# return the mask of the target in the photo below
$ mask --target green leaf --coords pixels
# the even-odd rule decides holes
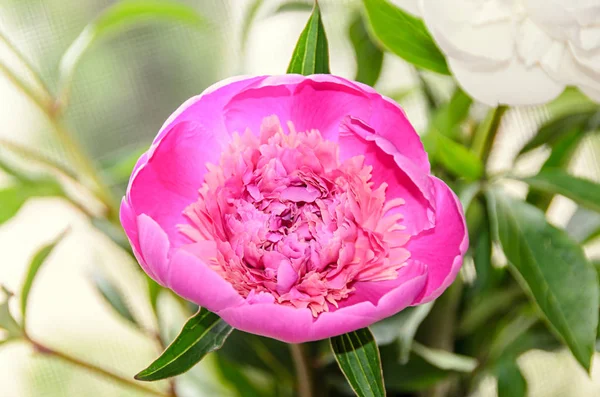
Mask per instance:
[[[6,331],[7,335],[6,339],[0,341],[0,343],[17,338],[23,335],[22,329],[21,328],[10,312],[9,303],[11,297],[10,294],[4,302],[0,303],[0,329]]]
[[[158,312],[157,308],[158,302],[158,298],[162,289],[162,287],[152,279],[148,276],[146,276],[147,288],[148,296],[150,303],[152,309],[156,316],[158,316]]]
[[[560,117],[551,119],[542,126],[528,143],[521,149],[520,154],[528,152],[544,144],[553,144],[566,135],[575,130],[581,133],[594,130],[600,126],[600,109],[591,110],[587,109],[577,113],[564,115]]]
[[[378,348],[372,333],[367,327],[359,330],[335,337],[330,339],[332,349],[339,366],[351,387],[359,397],[375,396],[380,397],[385,397],[385,392],[380,357]]]
[[[0,225],[9,220],[18,213],[19,209],[31,198],[36,197],[59,196],[65,195],[60,185],[52,179],[45,179],[30,180],[26,182],[0,189]]]
[[[521,289],[516,287],[510,288],[503,287],[495,289],[480,297],[479,301],[468,306],[462,316],[458,330],[460,335],[467,335],[473,333],[481,327],[486,326],[490,320],[513,307],[515,303],[522,295]]]
[[[20,299],[20,306],[22,317],[22,326],[24,330],[27,317],[27,304],[30,291],[36,277],[41,267],[45,262],[48,257],[53,251],[55,248],[65,236],[69,229],[67,229],[49,243],[38,250],[35,254],[29,265],[21,292]]]
[[[150,144],[138,146],[132,150],[128,150],[124,153],[120,153],[108,160],[102,162],[102,171],[108,175],[113,183],[123,183],[128,181],[132,173],[134,167],[141,155],[148,150]]]
[[[423,345],[417,342],[413,342],[412,347],[412,351],[431,364],[441,369],[451,371],[470,373],[477,367],[478,363],[476,359],[466,356],[457,354],[444,350],[431,348]]]
[[[356,15],[349,28],[349,36],[354,49],[357,65],[357,71],[355,80],[363,83],[372,86],[377,82],[381,72],[383,61],[383,53],[380,48],[375,45],[371,40],[361,15]]]
[[[221,375],[225,381],[234,387],[240,397],[263,397],[273,395],[273,393],[269,393],[269,391],[265,390],[264,386],[260,388],[255,383],[255,378],[247,375],[239,363],[231,361],[224,357],[223,355],[217,354],[216,357],[216,363]]]
[[[122,294],[115,285],[100,272],[98,271],[93,273],[92,279],[94,286],[107,303],[112,307],[112,309],[122,317],[137,327],[139,325],[132,314],[127,305]]]
[[[118,2],[106,9],[103,13],[87,26],[69,47],[61,58],[59,66],[59,98],[64,101],[77,66],[85,52],[98,40],[136,23],[152,20],[165,20],[179,22],[199,27],[203,22],[203,18],[191,7],[175,1],[147,0],[125,0]]]
[[[472,98],[467,95],[464,91],[459,88],[457,88],[454,92],[449,102],[438,110],[435,114],[432,122],[434,127],[445,136],[455,138],[456,136],[455,132],[463,121],[467,118],[471,106],[473,102]]]
[[[310,11],[313,7],[311,3],[307,1],[290,1],[282,4],[275,10],[275,13],[287,12],[306,11]]]
[[[532,188],[553,194],[559,194],[571,199],[582,206],[600,213],[600,185],[590,180],[579,178],[571,175],[559,168],[541,170],[537,175],[520,179],[529,184]]]
[[[542,211],[524,202],[510,198],[495,190],[488,190],[487,197],[490,217],[494,230],[514,273],[527,290],[555,331],[560,335],[582,366],[589,370],[594,346],[596,330],[598,324],[599,294],[598,278],[593,266],[588,262],[581,247],[571,240],[565,232],[554,227],[547,222]]]
[[[136,375],[135,379],[143,381],[153,381],[176,376],[189,370],[207,354],[220,348],[223,344],[233,329],[217,315],[203,308],[199,312],[188,320],[180,333],[161,355],[149,366]]]
[[[445,57],[434,42],[423,21],[409,14],[385,0],[363,0],[367,16],[372,32],[385,48],[412,64],[416,66],[446,75],[450,74]]]
[[[558,141],[551,144],[552,152],[541,168],[541,171],[554,168],[558,168],[567,169],[582,140],[585,135],[582,130],[576,128],[564,134]],[[553,194],[548,193],[537,190],[529,190],[526,201],[545,211],[549,206],[553,198]]]
[[[289,74],[295,73],[304,75],[319,74],[326,74],[330,73],[329,64],[328,43],[322,21],[320,9],[316,1],[312,13],[306,25],[299,38],[293,53],[287,72]]]
[[[400,364],[406,364],[408,361],[412,343],[415,335],[419,326],[428,314],[433,306],[433,301],[425,304],[407,308],[395,315],[378,322],[370,326],[370,329],[373,334],[378,345],[383,345],[391,343],[397,340],[399,345]]]
[[[436,141],[435,146],[435,153],[437,158],[449,172],[456,176],[461,177],[471,181],[477,180],[482,177],[484,170],[481,160],[472,152],[464,146],[443,135],[435,130],[429,131],[434,137]]]
[[[410,357],[407,363],[403,365],[398,362],[397,358],[399,353],[396,348],[395,344],[391,345],[383,346],[380,349],[381,353],[385,384],[389,395],[404,395],[400,392],[406,392],[419,391],[428,389],[449,377],[454,372],[441,369],[433,365],[414,353],[411,353]]]
[[[497,379],[498,393],[498,397],[525,397],[527,394],[527,383],[516,362],[507,360],[502,362],[495,368],[495,372]]]

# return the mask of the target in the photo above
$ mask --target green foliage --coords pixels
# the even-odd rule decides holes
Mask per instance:
[[[16,215],[21,207],[31,198],[40,197],[63,196],[64,194],[61,186],[55,180],[47,178],[42,178],[35,180],[21,180],[20,183],[1,189],[0,190],[0,225],[9,220]]]
[[[433,40],[422,21],[393,5],[386,0],[363,0],[366,13],[372,32],[379,42],[389,51],[399,56],[413,65],[439,73],[449,75],[450,73],[445,58]]]
[[[383,53],[379,47],[372,42],[367,31],[362,16],[358,15],[353,20],[349,29],[349,35],[355,54],[357,65],[357,72],[354,80],[373,86],[374,86],[378,79],[381,72],[383,61]]]
[[[330,339],[332,349],[339,366],[352,388],[359,397],[381,397],[385,396],[385,390],[379,352],[378,348],[372,333],[368,328],[359,330],[335,337]]]
[[[315,2],[315,6],[307,23],[299,38],[295,48],[289,65],[287,71],[288,74],[295,73],[305,75],[324,73],[330,73],[329,64],[328,43],[322,21],[321,12],[318,3]]]
[[[418,306],[407,308],[397,314],[372,325],[370,328],[378,345],[384,345],[397,341],[399,348],[399,362],[405,365],[408,361],[414,337],[418,328],[422,322],[429,313],[434,303],[432,302]]]
[[[139,326],[133,315],[129,309],[121,292],[113,283],[100,272],[98,270],[92,274],[92,281],[96,290],[108,305],[121,317],[137,327]]]
[[[589,180],[575,177],[558,168],[550,168],[543,170],[534,176],[521,179],[530,185],[534,189],[544,191],[553,194],[560,194],[571,199],[582,206],[600,213],[600,185]]]
[[[145,381],[154,381],[171,377],[181,374],[187,371],[197,363],[207,354],[221,347],[233,329],[215,314],[205,309],[201,309],[198,313],[187,321],[179,335],[175,339],[167,348],[158,359],[145,369],[138,373],[134,379]]]
[[[6,334],[4,338],[0,340],[0,345],[4,343],[21,337],[23,333],[22,329],[12,315],[10,311],[9,302],[12,297],[12,295],[5,290],[7,296],[4,301],[0,305],[0,330],[4,330]]]
[[[527,394],[527,383],[516,362],[512,361],[505,361],[498,365],[496,369],[496,373],[498,389],[498,397],[525,397]]]
[[[165,20],[188,24],[192,26],[202,26],[204,19],[192,8],[178,2],[159,0],[123,0],[108,8],[98,17],[88,25],[69,47],[61,58],[59,68],[59,99],[64,102],[77,66],[83,56],[94,43],[106,36],[137,23],[152,20]]]
[[[20,306],[22,318],[22,326],[25,330],[25,326],[27,318],[27,311],[29,294],[39,270],[56,247],[64,237],[68,231],[67,229],[50,242],[39,249],[35,254],[29,265],[21,291],[20,296],[21,301]]]
[[[598,322],[599,300],[598,278],[594,269],[585,257],[583,250],[562,231],[550,225],[540,210],[521,201],[510,198],[499,192],[489,190],[487,196],[490,216],[494,229],[512,268],[548,321],[569,347],[575,357],[583,367],[589,370],[593,353]]]

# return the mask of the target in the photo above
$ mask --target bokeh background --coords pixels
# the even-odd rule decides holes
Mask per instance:
[[[199,93],[216,81],[237,74],[284,74],[297,39],[310,13],[301,7],[278,11],[282,0],[264,0],[257,10],[251,25],[247,22],[254,0],[186,0],[206,21],[199,28],[168,22],[139,24],[95,45],[83,59],[74,77],[66,122],[86,151],[112,174],[115,189],[124,189],[128,173],[110,166],[117,160],[146,148],[166,118],[186,99]],[[41,198],[28,201],[16,217],[0,226],[0,283],[12,290],[20,289],[28,262],[37,248],[70,226],[70,233],[43,268],[30,297],[30,334],[67,352],[129,377],[147,365],[160,352],[155,342],[112,313],[91,283],[99,271],[126,292],[127,304],[141,324],[153,329],[152,317],[144,296],[145,282],[132,261],[73,208],[57,198]],[[65,50],[92,19],[114,2],[107,0],[0,0],[0,30],[22,50],[52,91],[57,87],[58,63]],[[35,352],[27,344],[15,343],[0,348],[0,397],[53,396],[140,396],[144,395]],[[600,357],[596,357],[590,379],[567,352],[554,353],[534,351],[522,356],[519,363],[529,383],[530,396],[559,397],[600,396]],[[0,137],[19,143],[67,165],[70,153],[52,138],[51,127],[38,109],[0,73]],[[331,72],[352,79],[356,72],[356,63],[347,32],[361,2],[351,0],[321,0],[323,18],[329,41]],[[386,54],[377,90],[398,100],[419,132],[426,128],[425,98],[417,88],[419,82],[414,69],[395,56]],[[500,171],[510,166],[520,147],[549,115],[547,107],[513,109],[504,119],[490,168]],[[226,382],[217,376],[210,356],[180,380],[179,396],[231,396]],[[597,133],[588,135],[571,170],[577,175],[600,181],[600,140]],[[177,334],[187,314],[166,294],[158,303],[169,333]],[[548,211],[551,222],[565,226],[576,208],[568,199],[557,197]],[[534,173],[548,154],[538,149],[516,166],[525,173]],[[451,82],[436,75],[425,75],[441,98],[450,96]],[[484,382],[478,395],[494,397],[494,381]],[[591,255],[600,255],[598,245],[585,247]],[[510,187],[522,194],[525,188],[517,184]],[[0,44],[0,56],[9,56]]]

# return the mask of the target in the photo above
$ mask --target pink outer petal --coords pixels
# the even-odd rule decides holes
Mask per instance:
[[[428,266],[429,273],[426,287],[412,305],[426,303],[435,299],[453,282],[462,264],[463,257],[469,245],[468,234],[461,204],[456,196],[446,184],[437,178],[432,176],[435,188],[437,212],[436,224],[434,228],[423,232],[411,238],[406,247],[412,255],[408,262],[415,261],[422,262]]]
[[[169,287],[180,296],[212,311],[217,312],[226,308],[240,306],[246,302],[235,290],[232,285],[211,269],[197,257],[183,249],[178,249],[171,258],[168,277],[169,281]]]
[[[314,75],[306,77],[295,75],[269,76],[245,88],[224,107],[227,128],[231,131],[243,132],[248,128],[257,133],[263,118],[276,114],[283,124],[290,120],[298,131],[318,129],[327,140],[337,141],[341,121],[347,116],[357,117],[364,120],[376,130],[378,134],[390,141],[400,153],[412,159],[414,163],[426,173],[430,171],[429,162],[419,137],[399,106],[390,99],[382,96],[370,87],[331,75]]]
[[[235,328],[248,332],[274,338],[289,343],[299,343],[327,338],[338,335],[368,326],[373,323],[396,313],[410,305],[421,291],[426,281],[426,267],[417,263],[401,269],[396,287],[382,296],[375,305],[369,299],[352,305],[345,306],[333,311],[321,313],[318,318],[314,319],[309,309],[299,309],[273,303],[260,303],[250,304],[246,302],[239,306],[226,308],[217,312],[224,320]]]
[[[143,214],[137,217],[137,229],[139,238],[140,256],[138,259],[142,267],[150,277],[163,286],[168,286],[168,269],[169,263],[168,258],[168,254],[170,246],[168,236],[153,219]]]
[[[177,231],[176,225],[186,223],[181,211],[198,198],[198,190],[202,183],[206,171],[205,162],[217,161],[220,155],[221,147],[211,132],[206,131],[201,124],[190,121],[186,121],[172,125],[163,138],[160,144],[152,147],[146,156],[146,163],[140,166],[131,179],[126,198],[131,209],[135,215],[146,214],[156,221],[169,236],[172,246],[179,246],[184,240],[183,235]],[[127,234],[135,232],[132,228],[125,228]]]
[[[342,122],[339,136],[340,156],[342,160],[354,156],[361,155],[365,156],[365,163],[373,167],[372,180],[376,188],[382,183],[387,183],[386,199],[401,198],[405,200],[405,204],[391,211],[403,214],[405,220],[403,224],[409,234],[416,234],[423,230],[431,228],[435,221],[435,204],[433,186],[428,174],[421,169],[409,158],[400,153],[393,143],[377,134],[373,128],[360,119],[353,117],[346,117]]]

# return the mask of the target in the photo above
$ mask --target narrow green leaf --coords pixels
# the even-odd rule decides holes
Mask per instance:
[[[0,303],[0,329],[6,331],[7,335],[6,339],[3,340],[6,341],[20,337],[23,333],[21,328],[10,312],[9,303],[11,296],[9,295],[6,300]]]
[[[559,194],[571,199],[582,206],[600,213],[600,185],[590,180],[579,178],[569,174],[564,170],[557,168],[541,170],[537,175],[520,179],[527,183],[534,189],[539,190],[553,194]]]
[[[264,0],[254,0],[249,7],[247,13],[244,18],[241,31],[241,38],[242,48],[245,52],[247,45],[247,43],[250,31],[259,10]]]
[[[495,372],[497,379],[498,393],[498,397],[525,397],[527,394],[527,383],[521,372],[519,367],[515,361],[504,361],[496,367]]]
[[[463,313],[458,329],[459,335],[465,335],[472,334],[481,327],[485,327],[490,320],[500,315],[513,307],[515,303],[523,294],[520,288],[515,287],[513,288],[497,288],[482,296],[478,302],[470,305]]]
[[[223,344],[233,329],[217,315],[203,308],[199,312],[188,320],[180,333],[161,355],[149,366],[136,375],[134,379],[145,381],[154,381],[175,376],[187,371],[200,361],[207,354],[220,348]]]
[[[483,163],[486,163],[488,157],[503,116],[508,109],[507,106],[502,105],[490,110],[483,121],[479,125],[474,133],[471,150]]]
[[[29,265],[29,266],[21,292],[20,299],[20,306],[22,317],[22,326],[25,330],[25,326],[27,317],[27,304],[30,291],[36,277],[41,267],[55,248],[65,236],[69,229],[67,229],[49,243],[38,250],[35,254]]]
[[[306,11],[310,11],[313,7],[310,1],[289,1],[280,5],[275,11],[275,13],[287,12]]]
[[[335,337],[330,339],[332,349],[339,366],[351,387],[359,397],[365,397],[369,396],[378,397],[385,397],[385,392],[380,357],[378,348],[372,333],[367,327],[359,330]]]
[[[354,49],[357,65],[357,71],[355,80],[366,84],[372,86],[377,82],[381,72],[383,61],[383,53],[380,48],[375,45],[371,40],[361,15],[357,14],[350,25],[349,32],[349,36]]]
[[[158,302],[158,298],[162,289],[162,287],[152,279],[148,276],[146,276],[147,288],[148,295],[151,307],[156,316],[158,316],[158,312],[157,308]]]
[[[305,27],[300,36],[293,53],[287,72],[290,74],[295,73],[304,75],[319,74],[326,74],[330,73],[329,64],[328,43],[323,25],[319,6],[316,1],[312,13]]]
[[[96,271],[91,278],[94,286],[109,306],[122,317],[137,327],[139,325],[129,309],[121,292],[115,285],[100,272]]]
[[[275,394],[270,392],[263,387],[259,388],[255,383],[255,377],[251,377],[246,374],[243,367],[239,363],[231,361],[224,357],[223,355],[217,354],[216,357],[216,364],[222,378],[233,387],[234,387],[239,397],[264,397]]]
[[[193,8],[179,2],[159,0],[125,0],[116,3],[104,11],[101,15],[88,25],[69,47],[61,58],[59,66],[59,98],[64,101],[78,64],[85,52],[98,40],[119,30],[137,23],[152,20],[166,20],[184,23],[194,26],[202,25],[203,20]]]
[[[547,222],[542,211],[524,202],[511,198],[495,190],[488,190],[487,197],[490,217],[495,234],[501,243],[505,254],[517,279],[523,284],[548,321],[565,342],[575,357],[583,367],[589,370],[595,341],[596,330],[598,323],[599,299],[598,277],[593,267],[586,258],[582,248],[570,239],[565,232],[554,227]]]
[[[397,358],[399,353],[396,344],[381,346],[380,349],[385,384],[388,395],[403,395],[407,392],[422,391],[430,388],[451,376],[454,372],[441,369],[433,365],[414,353],[411,353],[410,357],[406,364],[400,364]]]
[[[399,347],[400,364],[406,364],[408,361],[412,343],[418,328],[430,311],[433,305],[433,301],[429,303],[407,308],[395,315],[378,322],[369,327],[372,332],[378,345],[383,345],[398,341]]]
[[[554,143],[575,129],[581,133],[594,130],[600,126],[600,109],[595,109],[591,110],[587,109],[577,113],[564,115],[560,117],[551,119],[542,126],[528,143],[521,149],[520,154],[528,152],[542,145]]]
[[[548,169],[558,168],[567,169],[569,166],[581,142],[585,136],[583,129],[575,128],[565,134],[555,142],[549,145],[552,150],[550,155],[541,168],[541,172]],[[545,211],[549,206],[553,198],[553,194],[532,189],[528,193],[526,201]]]
[[[454,92],[449,102],[438,110],[435,114],[432,122],[434,126],[439,132],[448,137],[457,138],[454,133],[460,125],[467,117],[473,101],[464,91],[459,88],[457,88]]]
[[[439,368],[450,371],[463,372],[470,373],[477,367],[478,363],[475,358],[457,354],[444,350],[431,348],[423,345],[417,342],[413,342],[412,347],[413,352],[418,355],[431,364]]]
[[[385,48],[412,64],[416,66],[446,75],[450,75],[445,57],[434,42],[423,21],[409,14],[385,0],[363,0],[366,12],[372,32]]]

